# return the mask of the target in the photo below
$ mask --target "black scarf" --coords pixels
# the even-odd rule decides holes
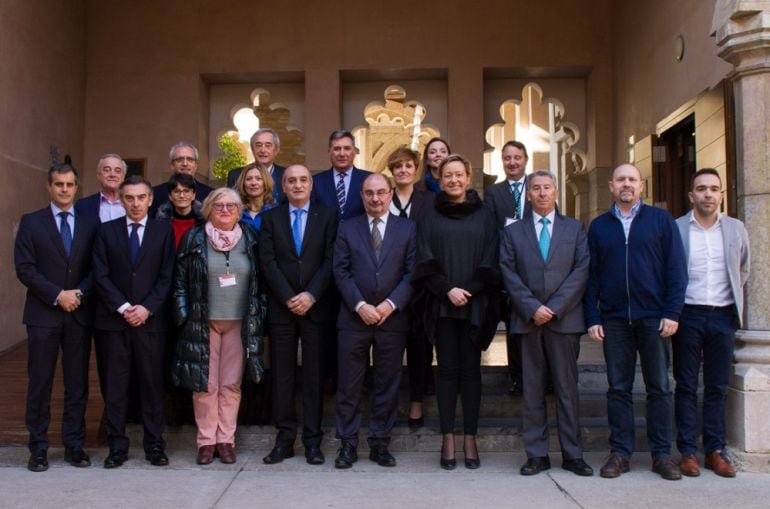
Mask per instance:
[[[465,201],[458,203],[451,201],[443,190],[436,195],[434,203],[435,208],[438,213],[446,217],[453,219],[460,219],[468,216],[474,213],[482,207],[482,202],[477,192],[472,189],[466,190],[466,197]]]

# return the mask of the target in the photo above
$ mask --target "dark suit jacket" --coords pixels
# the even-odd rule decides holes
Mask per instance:
[[[76,212],[82,213],[95,216],[99,220],[101,192],[97,192],[82,198],[77,201],[74,206]]]
[[[365,213],[360,193],[363,182],[371,172],[354,167],[352,173],[345,203],[344,209],[340,212],[336,191],[335,171],[332,167],[313,176],[313,183],[312,200],[337,211],[340,221],[344,221]]]
[[[165,182],[163,183],[152,187],[153,197],[153,201],[149,213],[149,217],[155,217],[158,208],[163,204],[169,202],[168,195],[168,190]],[[213,188],[201,182],[196,180],[195,186],[196,190],[195,200],[202,203],[211,192]]]
[[[344,304],[340,310],[337,324],[338,328],[346,330],[366,330],[369,326],[363,323],[355,309],[356,304],[362,301],[375,306],[389,298],[397,308],[379,328],[386,331],[400,331],[407,332],[410,328],[409,314],[406,310],[412,294],[411,275],[415,261],[416,239],[416,227],[414,222],[390,214],[387,222],[379,259],[375,255],[368,223],[368,216],[364,214],[341,224],[335,241],[333,271],[335,280]]]
[[[433,206],[435,194],[429,191],[415,189],[413,193],[409,218],[418,223],[428,212]]]
[[[515,212],[513,199],[508,180],[506,179],[485,189],[484,196],[484,202],[490,208],[494,215],[499,228],[505,228],[506,224],[506,218],[513,218]],[[531,205],[526,197],[526,189],[523,189],[521,197],[525,200],[523,210],[523,217],[527,217],[531,215]]]
[[[581,303],[588,279],[589,257],[587,238],[582,223],[574,219],[564,217],[557,213],[554,220],[552,237],[547,262],[542,259],[535,227],[531,216],[506,227],[501,235],[500,262],[504,285],[509,295],[512,308],[510,327],[511,333],[526,333],[535,328],[532,316],[541,305],[547,305],[556,316],[544,326],[558,333],[585,333],[585,325]]]
[[[93,319],[93,309],[91,263],[92,247],[99,223],[98,217],[75,210],[75,219],[71,255],[67,256],[57,225],[57,220],[49,207],[22,216],[15,242],[14,260],[17,276],[21,283],[27,287],[27,291],[23,319],[24,324],[31,326],[53,327],[61,323],[68,313],[53,304],[61,290],[79,289],[83,294],[80,306],[73,312],[76,320],[83,326],[90,327]]]
[[[273,163],[273,175],[274,190],[273,195],[277,203],[283,203],[286,199],[282,186],[282,178],[286,168]],[[239,168],[235,168],[228,173],[227,182],[228,187],[234,188],[236,182],[243,170],[243,167]]]
[[[314,322],[327,322],[334,319],[333,310],[333,303],[329,298],[329,291],[332,286],[332,262],[333,246],[337,228],[337,219],[335,211],[314,203],[310,205],[301,252],[298,256],[294,245],[288,203],[284,203],[263,213],[258,246],[260,263],[269,290],[268,295],[269,309],[268,318],[269,322],[282,323],[291,322],[297,317],[286,307],[286,301],[304,291],[308,291],[317,300],[306,315]]]
[[[130,326],[116,310],[127,301],[132,305],[141,304],[151,312],[151,316],[142,327],[151,332],[161,332],[166,330],[167,320],[166,304],[171,287],[175,253],[174,235],[170,222],[148,219],[136,264],[131,265],[127,219],[123,217],[102,224],[94,243],[93,258],[94,283],[99,296],[94,323],[96,329],[115,331],[122,330]]]

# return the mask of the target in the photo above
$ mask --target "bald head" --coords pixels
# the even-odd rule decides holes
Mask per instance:
[[[609,183],[609,188],[616,204],[622,211],[627,212],[639,201],[644,188],[644,181],[638,168],[630,164],[621,164],[613,170],[612,177]]]

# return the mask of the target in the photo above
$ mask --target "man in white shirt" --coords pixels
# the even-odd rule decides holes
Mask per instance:
[[[700,472],[696,456],[697,408],[698,373],[702,355],[704,392],[702,423],[705,466],[722,477],[735,477],[735,470],[725,452],[725,398],[737,327],[742,325],[743,305],[743,288],[748,277],[750,260],[748,235],[742,223],[738,220],[721,214],[722,189],[720,176],[716,170],[708,168],[700,170],[694,175],[689,196],[694,210],[677,220],[687,257],[688,281],[679,329],[672,341],[674,377],[676,381],[675,400],[675,417],[677,428],[677,446],[681,454],[680,467],[683,475],[698,476]]]

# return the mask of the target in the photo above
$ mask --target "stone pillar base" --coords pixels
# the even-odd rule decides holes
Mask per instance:
[[[752,471],[770,472],[770,365],[767,361],[770,342],[770,331],[739,330],[736,335],[737,345],[735,356],[737,362],[733,367],[727,398],[727,441],[737,465],[741,470]]]

